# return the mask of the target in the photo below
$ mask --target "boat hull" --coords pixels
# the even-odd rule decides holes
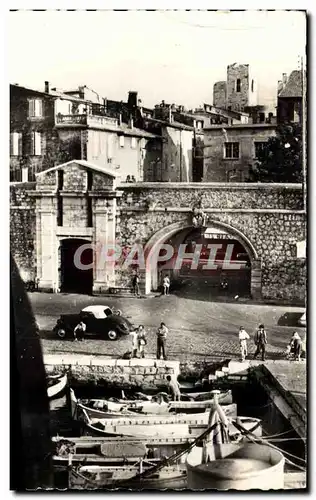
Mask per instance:
[[[67,375],[66,373],[65,375],[57,377],[53,377],[51,378],[55,381],[56,379],[56,383],[47,388],[47,394],[49,399],[60,397],[63,393],[67,385],[68,380]]]

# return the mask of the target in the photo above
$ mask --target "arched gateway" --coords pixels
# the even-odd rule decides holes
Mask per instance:
[[[158,289],[161,283],[161,279],[164,274],[169,274],[174,282],[192,282],[206,285],[216,290],[222,281],[228,281],[231,294],[250,295],[254,299],[261,299],[261,262],[254,247],[247,237],[235,228],[227,224],[209,219],[204,228],[197,228],[178,222],[167,226],[156,232],[147,243],[145,247],[146,264],[145,277],[145,290],[146,294]],[[173,248],[173,257],[169,256],[168,260],[163,260],[167,254],[166,243]],[[198,256],[199,262],[194,264],[193,254]]]

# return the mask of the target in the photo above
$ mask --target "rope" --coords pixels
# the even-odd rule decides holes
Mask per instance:
[[[136,474],[133,478],[117,483],[120,486],[127,482],[141,480],[147,477],[160,470],[166,466],[179,459],[183,455],[189,452],[197,443],[206,438],[208,434],[209,434],[217,427],[217,423],[216,423],[210,427],[199,436],[190,444],[183,450],[179,452],[174,453],[171,457],[163,459],[160,463],[153,467],[141,473]]]
[[[254,443],[254,444],[258,443],[259,444],[266,445],[284,454],[286,453],[281,449],[274,445],[255,436],[241,425],[234,421],[233,420],[233,425],[244,435],[246,434],[250,441]],[[287,463],[305,472],[307,469],[303,467],[297,464],[296,464],[287,458],[285,456],[285,461],[286,459]],[[303,460],[298,457],[294,457],[296,456],[290,454],[288,455],[301,460]]]

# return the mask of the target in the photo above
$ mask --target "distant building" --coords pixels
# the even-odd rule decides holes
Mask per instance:
[[[213,89],[213,103],[214,107],[226,109],[227,103],[227,82],[225,81],[219,81],[214,84]]]
[[[283,74],[282,80],[278,82],[278,93],[277,116],[279,123],[293,122],[300,123],[302,122],[302,112],[303,90],[303,74],[301,70],[293,70],[288,78],[286,74]]]
[[[250,167],[254,164],[259,150],[262,148],[270,137],[275,135],[276,124],[241,124],[224,127],[218,125],[209,127],[204,129],[204,171],[203,182],[243,182],[248,180]]]
[[[257,83],[248,64],[239,64],[235,63],[227,66],[226,108],[229,110],[238,111],[244,111],[245,107],[254,106],[258,105],[257,98]]]
[[[95,92],[85,86],[80,87],[76,90],[64,91],[53,89],[49,90],[49,82],[45,82],[45,92],[39,92],[14,85],[10,87],[11,95],[10,180],[17,182],[33,181],[37,173],[65,162],[73,160],[86,160],[101,167],[111,168],[123,182],[129,177],[135,181],[142,181],[146,175],[143,171],[151,161],[158,141],[158,150],[161,149],[160,143],[161,139],[146,131],[135,127],[133,117],[129,114],[128,123],[123,123],[121,113],[110,117],[107,111],[106,101]]]

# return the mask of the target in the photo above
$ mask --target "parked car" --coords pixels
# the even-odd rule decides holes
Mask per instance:
[[[82,321],[87,325],[85,335],[94,334],[110,340],[115,340],[122,335],[129,335],[135,328],[128,319],[124,318],[119,312],[105,305],[95,305],[93,306],[88,306],[79,312],[81,313],[61,315],[56,324],[53,330],[56,335],[61,339],[72,338],[74,334],[74,329],[79,322]]]
[[[300,318],[299,318],[298,322],[299,326],[306,327],[306,310]]]

